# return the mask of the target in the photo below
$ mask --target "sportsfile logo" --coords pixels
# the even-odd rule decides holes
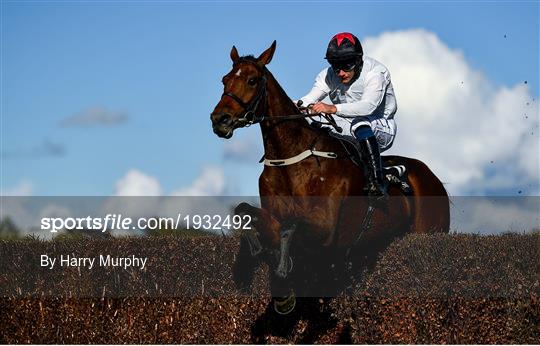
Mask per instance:
[[[168,217],[137,218],[135,223],[131,217],[124,217],[120,214],[108,214],[104,217],[71,217],[63,218],[57,217],[53,218],[45,217],[41,218],[41,230],[49,231],[52,233],[56,233],[61,230],[92,230],[104,232],[115,230],[129,230],[146,229],[150,230],[167,229],[178,229],[182,228],[199,230],[200,229],[217,231],[235,229],[251,229],[251,215],[229,215],[225,216],[217,215],[191,215],[177,214],[176,218]]]
[[[118,215],[114,214],[107,214],[104,218],[87,216],[88,217],[46,218],[48,217],[41,218],[41,230],[47,230],[52,233],[56,233],[60,230],[99,230],[104,233],[108,230],[124,230],[135,229],[132,226],[132,219],[128,217],[123,218],[121,214]]]

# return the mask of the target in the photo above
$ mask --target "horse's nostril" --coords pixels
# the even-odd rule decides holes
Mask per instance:
[[[228,125],[230,122],[230,118],[231,120],[232,116],[228,114],[224,114],[219,118],[218,123],[220,125]]]

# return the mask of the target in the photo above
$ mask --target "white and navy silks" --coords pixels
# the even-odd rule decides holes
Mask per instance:
[[[397,108],[395,96],[388,69],[384,65],[372,58],[364,57],[363,67],[359,77],[350,85],[343,84],[340,77],[330,67],[320,72],[311,91],[305,96],[301,98],[303,105],[319,102],[328,96],[338,111],[333,116],[337,123],[344,131],[338,135],[354,138],[355,131],[362,126],[370,126],[377,139],[381,152],[387,150],[392,146],[396,133],[397,128],[394,119]],[[308,122],[316,121],[325,122],[324,118],[317,116],[311,118],[307,118]],[[332,132],[337,133],[335,129],[328,125]]]

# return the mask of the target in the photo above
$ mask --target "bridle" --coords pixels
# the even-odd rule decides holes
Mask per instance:
[[[257,115],[256,111],[261,101],[261,100],[265,99],[267,87],[267,79],[265,74],[263,72],[256,95],[251,100],[249,103],[246,103],[233,93],[229,92],[224,92],[221,96],[227,96],[231,98],[239,104],[245,111],[244,115],[234,121],[234,127],[248,127],[252,125],[260,122],[264,120],[265,116],[262,114]],[[259,69],[256,63],[249,60],[243,60],[240,62],[250,63],[254,65]]]

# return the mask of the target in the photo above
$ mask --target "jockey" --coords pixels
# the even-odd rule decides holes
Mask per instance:
[[[355,137],[354,141],[357,152],[364,164],[365,175],[368,181],[367,191],[370,196],[382,196],[386,194],[382,171],[380,153],[388,149],[392,146],[396,132],[396,126],[394,118],[397,108],[395,96],[388,69],[378,61],[363,55],[363,50],[360,42],[357,37],[350,33],[344,32],[335,35],[329,42],[325,58],[331,66],[318,73],[313,88],[309,93],[300,99],[303,105],[311,105],[312,113],[322,113],[331,114],[343,131],[340,135]],[[331,104],[320,102],[327,97],[331,100]],[[313,117],[310,122],[318,119]]]

